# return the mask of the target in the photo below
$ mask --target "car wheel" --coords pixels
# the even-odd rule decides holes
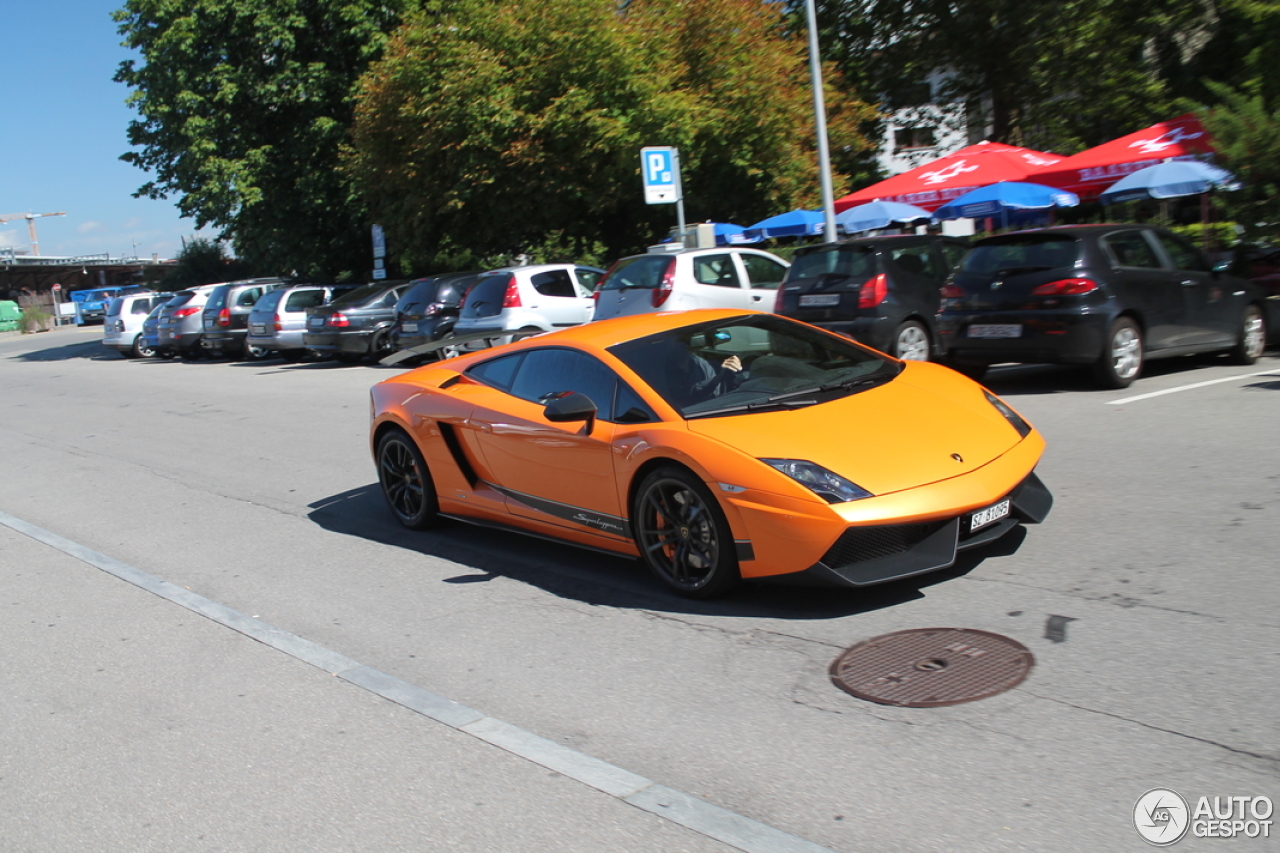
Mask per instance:
[[[1266,322],[1259,307],[1252,304],[1246,307],[1240,329],[1240,336],[1236,345],[1229,353],[1230,363],[1242,365],[1253,365],[1265,350],[1267,338]]]
[[[740,580],[733,537],[721,508],[704,485],[684,469],[665,465],[649,474],[637,490],[632,515],[636,543],[647,566],[668,586],[684,597],[703,599],[721,595]]]
[[[437,356],[440,360],[455,358],[462,354],[463,351],[459,345],[448,345],[436,350]],[[451,331],[441,336],[439,340],[443,341],[452,339],[457,336]]]
[[[151,357],[155,354],[155,349],[145,343],[141,334],[135,337],[131,350],[132,357],[146,358]]]
[[[1141,329],[1131,318],[1121,317],[1113,323],[1106,338],[1104,349],[1094,367],[1094,374],[1097,381],[1106,388],[1117,389],[1128,387],[1139,375],[1143,365],[1144,353]]]
[[[256,345],[252,345],[245,343],[243,354],[246,360],[253,361],[262,360],[267,358],[272,354],[270,350]]]
[[[414,441],[405,432],[394,430],[385,434],[378,444],[377,462],[380,485],[386,501],[399,522],[408,528],[421,530],[431,526],[438,520],[438,503],[433,481],[421,452]]]
[[[519,341],[528,338],[543,334],[543,330],[535,327],[526,327],[519,330],[512,335],[512,342]]]
[[[371,345],[371,356],[375,362],[389,355],[394,351],[394,348],[389,334],[385,332],[376,334]]]
[[[930,357],[930,342],[928,332],[922,324],[913,320],[909,320],[902,323],[896,330],[891,347],[893,356],[903,360],[928,361]]]
[[[175,358],[177,356],[177,352],[173,349],[168,347],[157,348],[157,355],[161,358],[166,360]]]

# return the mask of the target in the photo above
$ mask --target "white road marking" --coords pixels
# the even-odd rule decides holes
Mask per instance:
[[[1275,367],[1264,371],[1244,374],[1200,382],[1149,393],[1116,400],[1103,401],[1108,405],[1116,405],[1144,400],[1161,396],[1195,389],[1212,385],[1260,376],[1272,376],[1280,378],[1280,373],[1274,373]]]
[[[385,673],[250,616],[0,511],[0,524],[202,616],[442,724],[570,778],[663,819],[749,853],[834,853],[825,847],[694,797],[514,726]]]

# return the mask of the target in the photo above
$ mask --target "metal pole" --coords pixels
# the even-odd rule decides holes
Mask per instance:
[[[825,107],[817,31],[815,4],[814,0],[805,0],[809,40],[811,84],[813,91],[815,121],[824,221],[824,241],[834,242],[837,238],[826,121]]]
[[[681,244],[687,247],[686,238],[686,224],[683,200],[683,193],[681,169],[678,149],[672,149],[672,156],[675,182],[678,226]]]

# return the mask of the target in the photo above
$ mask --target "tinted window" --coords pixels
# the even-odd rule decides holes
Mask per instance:
[[[699,283],[709,285],[739,288],[741,284],[731,254],[698,256],[692,259],[693,277]]]
[[[510,389],[515,372],[525,354],[523,352],[486,361],[473,366],[467,371],[469,376],[506,391]]]
[[[320,290],[289,291],[285,303],[285,311],[300,312],[308,308],[317,307],[324,304],[324,291]],[[273,292],[265,297],[269,299],[275,295],[275,300],[269,304],[273,307],[283,297],[277,296]]]
[[[960,268],[962,272],[984,275],[1007,274],[1074,266],[1079,259],[1081,249],[1078,240],[1064,236],[1043,236],[1035,235],[985,241],[973,247],[963,260]]]
[[[948,242],[944,242],[940,245],[948,270],[955,268],[961,261],[968,250],[969,246],[963,244]]]
[[[508,284],[513,276],[509,273],[482,276],[468,294],[461,314],[465,317],[483,317],[495,315],[501,312]]]
[[[129,309],[131,314],[147,315],[157,302],[153,297],[140,297],[134,299],[131,304]]]
[[[665,273],[675,262],[675,258],[658,255],[645,255],[622,259],[617,262],[598,289],[603,290],[628,289],[654,289],[658,287]]]
[[[239,295],[236,303],[237,307],[252,307],[263,294],[263,290],[260,286],[243,290]]]
[[[796,255],[788,272],[788,280],[792,282],[816,278],[823,275],[837,275],[864,281],[877,273],[877,261],[874,249],[868,246],[844,246],[825,248]]]
[[[658,420],[657,416],[630,386],[619,380],[615,397],[615,408],[616,416],[615,421],[621,423],[637,423],[652,422]]]
[[[604,274],[603,270],[581,267],[577,267],[576,272],[579,283],[588,290],[595,290]]]
[[[929,244],[894,247],[889,250],[892,262],[901,270],[909,273],[936,278],[941,278],[946,274],[937,268],[937,263]]]
[[[586,395],[595,403],[601,419],[612,420],[613,400],[618,378],[609,368],[595,358],[574,350],[555,348],[529,350],[520,366],[509,392],[515,396],[543,406],[552,395],[564,392],[578,392]]]
[[[110,317],[113,316],[117,316],[121,313],[124,300],[123,298],[118,297],[111,300],[106,309],[106,315]]]
[[[1161,269],[1162,265],[1153,248],[1141,231],[1126,231],[1107,235],[1101,241],[1109,252],[1115,265],[1128,267]]]
[[[336,306],[348,306],[355,305],[373,297],[382,292],[383,286],[376,284],[368,284],[346,293],[334,300],[333,304]]]
[[[226,303],[229,288],[223,287],[218,287],[211,292],[206,303],[206,308],[210,310],[217,310],[222,308]]]
[[[180,291],[173,296],[168,305],[174,308],[180,307],[191,301],[196,295],[194,291]]]
[[[1161,243],[1176,269],[1207,272],[1211,269],[1199,251],[1175,235],[1156,232],[1157,238]]]
[[[740,257],[744,266],[750,287],[765,289],[777,289],[786,275],[787,269],[784,265],[764,256],[744,253]]]
[[[571,275],[568,270],[553,270],[532,275],[530,280],[535,289],[542,295],[557,297],[578,297]]]

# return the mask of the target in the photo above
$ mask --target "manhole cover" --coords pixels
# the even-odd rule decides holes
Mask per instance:
[[[897,632],[873,638],[850,648],[835,660],[830,669],[831,678],[836,685],[854,696],[882,704],[916,708],[944,706],[982,699],[1012,688],[1024,679],[1035,662],[1028,648],[1009,638],[980,630],[945,628],[925,628]]]

